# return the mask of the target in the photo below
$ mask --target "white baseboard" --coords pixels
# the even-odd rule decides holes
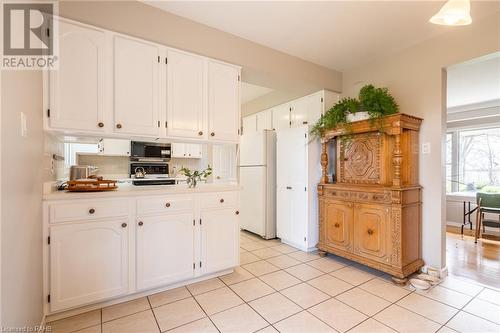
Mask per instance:
[[[448,268],[446,267],[440,269],[433,267],[425,265],[421,269],[422,272],[430,275],[438,277],[442,279],[443,279],[448,276]]]

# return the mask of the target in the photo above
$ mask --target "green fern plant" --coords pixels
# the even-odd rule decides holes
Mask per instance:
[[[352,113],[357,113],[360,107],[360,102],[356,99],[348,97],[342,99],[323,114],[315,125],[311,128],[311,134],[320,137],[325,130],[334,128],[343,125],[347,125],[347,114]]]

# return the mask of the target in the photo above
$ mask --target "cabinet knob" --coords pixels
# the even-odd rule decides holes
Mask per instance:
[[[165,205],[167,208],[171,206],[171,204],[170,203],[166,203]]]
[[[335,228],[339,228],[340,226],[340,224],[339,223],[335,223],[334,226]]]
[[[100,122],[98,123],[98,127],[102,128],[103,126],[104,128],[104,123]]]
[[[220,200],[220,203],[224,203],[224,199],[222,197]]]
[[[94,214],[95,213],[95,209],[94,208],[90,208],[92,209],[89,209],[89,214]]]
[[[126,228],[127,227],[127,223],[123,223],[121,224],[122,228]]]
[[[122,125],[118,123],[117,125],[116,123],[116,128],[121,129],[122,127]]]
[[[285,188],[291,190],[293,188],[289,186],[288,186]]]
[[[191,156],[191,154],[188,154],[188,156]]]
[[[212,137],[216,135],[214,134],[216,133],[212,132],[210,134]]]
[[[367,231],[368,235],[371,235],[375,232],[371,229],[368,229]]]
[[[139,226],[143,226],[143,222],[141,221],[139,222],[138,223]]]
[[[239,211],[236,211],[235,214],[238,215],[239,215]]]
[[[203,134],[203,131],[199,131],[198,134],[200,136],[204,135]]]

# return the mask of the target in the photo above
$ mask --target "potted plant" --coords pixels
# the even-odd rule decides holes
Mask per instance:
[[[197,170],[193,171],[188,168],[184,167],[182,167],[178,172],[187,177],[187,183],[190,188],[193,188],[197,186],[197,182],[203,180],[201,179],[205,179],[212,174],[212,169],[209,165],[208,168],[204,170],[200,171]]]
[[[369,119],[374,123],[385,116],[399,112],[399,107],[394,98],[389,92],[387,88],[377,88],[372,85],[366,85],[360,90],[358,99],[348,97],[342,99],[325,113],[312,128],[311,133],[315,136],[320,136],[326,130],[335,128],[339,126],[348,126],[349,122],[361,120]]]

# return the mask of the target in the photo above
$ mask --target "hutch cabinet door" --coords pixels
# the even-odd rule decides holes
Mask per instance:
[[[78,130],[90,132],[103,132],[106,128],[110,128],[111,124],[105,122],[105,87],[106,83],[105,74],[106,63],[105,46],[105,32],[81,26],[75,23],[70,23],[59,20],[59,46],[60,52],[59,69],[49,71],[50,108],[49,121],[49,127],[55,129],[61,129]]]
[[[195,251],[194,234],[195,230],[193,213],[184,213],[180,214],[176,214],[137,218],[137,228],[137,283],[138,289],[147,289],[195,277],[194,276]]]
[[[62,225],[50,226],[50,292],[51,300],[50,305],[51,311],[56,311],[90,303],[126,294],[129,290],[129,264],[130,228],[127,217],[110,220],[96,220],[92,222],[85,221]]]
[[[203,274],[207,274],[229,269],[235,267],[238,263],[239,229],[239,222],[238,215],[235,213],[236,209],[209,209],[201,212],[201,269]]]
[[[337,140],[338,144],[338,156],[337,161],[338,183],[368,184],[380,184],[381,180],[382,168],[384,167],[381,154],[382,140],[382,135],[378,132],[354,135],[351,139],[345,141]]]
[[[353,212],[352,203],[337,201],[325,200],[323,209],[324,219],[323,235],[321,235],[327,245],[347,251],[351,252],[352,242]]]
[[[188,138],[207,138],[206,127],[205,103],[204,99],[205,93],[205,80],[204,82],[205,59],[194,55],[172,50],[168,50],[167,57],[168,61],[167,78],[167,135],[172,136]]]
[[[152,136],[159,136],[159,65],[159,46],[140,40],[119,36],[115,36],[113,41],[114,63],[114,132],[119,133]]]
[[[356,204],[355,208],[354,227],[354,252],[367,258],[385,263],[389,263],[390,247],[390,208],[379,204]]]
[[[223,141],[238,142],[238,138],[240,123],[240,105],[239,76],[240,70],[234,67],[216,62],[208,61],[208,95],[209,129],[208,138],[217,141]]]

